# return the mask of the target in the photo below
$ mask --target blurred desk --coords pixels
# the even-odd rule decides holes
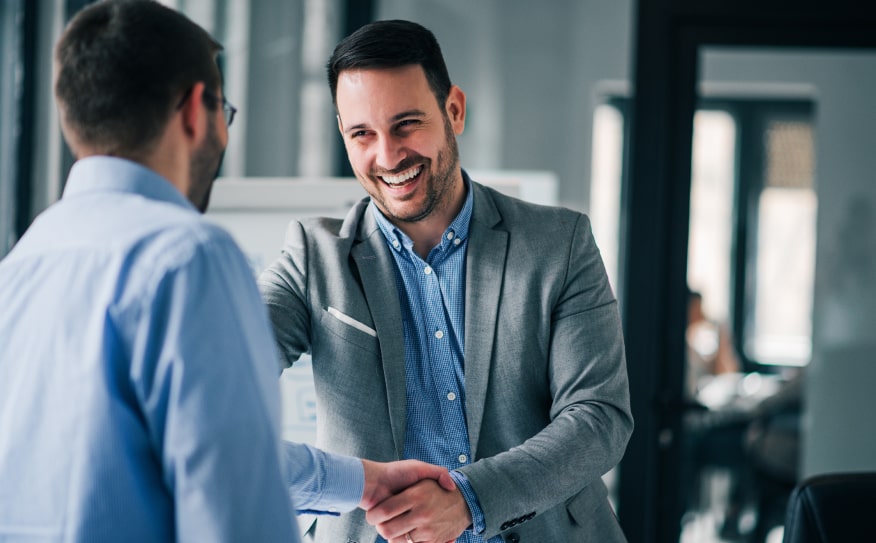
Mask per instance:
[[[784,379],[777,375],[757,373],[727,373],[718,375],[704,377],[700,380],[697,401],[711,411],[732,410],[749,411],[759,404],[762,400],[776,393],[780,389]]]
[[[685,411],[683,422],[685,463],[683,483],[688,493],[686,511],[711,511],[720,524],[719,531],[722,537],[733,539],[740,537],[742,532],[748,532],[751,541],[762,542],[768,528],[780,521],[787,487],[782,477],[769,477],[759,464],[763,442],[755,430],[769,428],[777,421],[786,419],[799,423],[799,402],[786,401],[800,396],[793,391],[797,384],[779,375],[755,373],[728,373],[702,378],[695,404]],[[741,511],[750,507],[756,512],[756,526],[740,529]],[[716,478],[724,481],[723,490],[716,494],[712,487]],[[780,461],[787,464],[791,474],[796,468],[796,463],[787,461],[785,453]],[[797,455],[796,447],[789,454]],[[768,455],[776,456],[775,450]]]
[[[745,463],[744,438],[745,431],[758,414],[758,409],[762,402],[779,391],[784,380],[780,376],[756,373],[726,373],[714,376],[706,376],[701,379],[695,406],[686,410],[683,421],[687,445],[693,467],[693,474],[697,477],[705,467],[721,467],[735,470]]]

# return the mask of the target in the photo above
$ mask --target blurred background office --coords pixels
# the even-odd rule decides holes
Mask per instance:
[[[266,251],[279,251],[283,224],[293,214],[342,210],[357,193],[336,126],[323,66],[336,42],[363,23],[384,18],[410,18],[431,28],[441,43],[453,81],[468,94],[468,123],[459,144],[463,166],[489,177],[525,180],[522,196],[587,212],[623,310],[636,431],[621,466],[607,477],[622,524],[631,542],[780,541],[786,495],[799,479],[823,472],[876,470],[876,434],[865,422],[876,410],[873,331],[876,327],[876,62],[876,9],[850,0],[828,3],[763,0],[759,2],[652,0],[168,0],[224,43],[225,96],[239,107],[211,214],[233,227],[235,213],[244,216],[250,230],[263,233],[267,247],[243,244],[258,269]],[[36,215],[60,196],[72,158],[61,140],[51,92],[51,48],[66,21],[86,0],[3,0],[0,4],[0,258],[8,252]],[[702,312],[726,337],[736,364],[734,371],[701,375],[689,383],[688,289],[702,294]],[[285,386],[288,437],[306,436],[313,412],[309,388],[292,374]],[[720,346],[717,335],[698,334],[702,354]],[[342,187],[308,200],[314,183]]]

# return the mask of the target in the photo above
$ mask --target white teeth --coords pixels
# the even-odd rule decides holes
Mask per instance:
[[[422,166],[420,166],[403,174],[396,176],[380,176],[384,181],[389,184],[394,185],[400,184],[415,177],[421,172]]]

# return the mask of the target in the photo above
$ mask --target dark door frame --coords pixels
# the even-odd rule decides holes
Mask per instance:
[[[681,517],[679,471],[684,345],[687,248],[689,216],[691,144],[700,48],[713,45],[866,48],[876,48],[876,4],[854,0],[819,2],[812,0],[742,0],[735,2],[715,0],[640,0],[637,7],[634,54],[634,99],[630,129],[630,153],[622,213],[625,242],[620,289],[635,430],[619,470],[618,515],[630,543],[678,543]]]

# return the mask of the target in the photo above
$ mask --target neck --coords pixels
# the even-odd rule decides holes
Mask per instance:
[[[190,177],[190,160],[181,141],[166,134],[165,136],[158,140],[150,152],[141,158],[139,162],[157,173],[169,181],[188,199],[192,202],[191,193],[192,188]]]
[[[439,244],[444,233],[461,210],[465,202],[467,190],[460,171],[458,179],[450,189],[452,193],[424,219],[413,222],[406,222],[391,220],[394,224],[414,242],[414,250],[424,261],[433,247]]]
[[[434,225],[428,224],[429,219],[413,223],[406,223],[398,225],[399,229],[407,235],[414,242],[414,250],[421,258],[425,260],[432,248],[440,243],[441,237],[449,224],[449,222],[444,222]]]

